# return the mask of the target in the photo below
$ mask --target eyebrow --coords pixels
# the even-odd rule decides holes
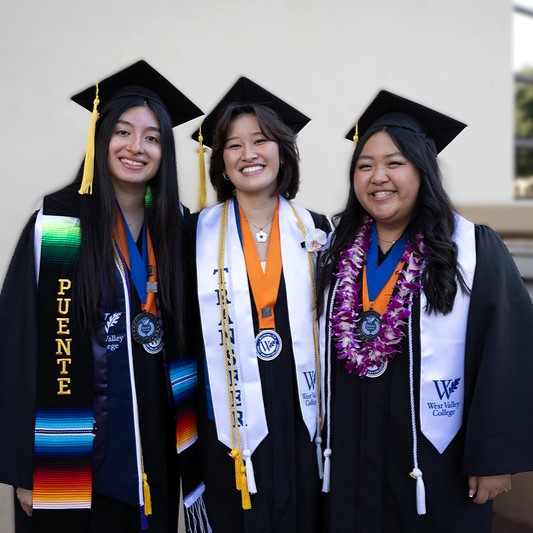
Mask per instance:
[[[406,157],[399,151],[396,152],[387,154],[385,154],[386,159],[387,158],[390,158],[399,156],[404,157]],[[361,154],[358,159],[374,159],[374,156]]]
[[[258,131],[251,134],[251,136],[265,136],[263,132],[262,131]],[[241,138],[237,135],[234,136],[230,137],[227,138],[225,142]]]
[[[126,120],[122,119],[118,119],[120,120],[117,120],[117,124],[121,124],[126,125],[132,127],[134,127],[134,125],[130,122]],[[145,128],[147,130],[159,132],[161,132],[161,130],[159,127],[153,126],[147,126],[149,127]]]

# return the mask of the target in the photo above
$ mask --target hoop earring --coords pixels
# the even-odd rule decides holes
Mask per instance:
[[[229,177],[227,176],[225,172],[223,172],[222,175],[224,180],[229,181]]]

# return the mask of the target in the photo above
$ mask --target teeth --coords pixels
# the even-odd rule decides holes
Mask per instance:
[[[372,194],[376,197],[382,197],[387,196],[393,194],[393,191],[379,191]]]
[[[129,160],[131,159],[122,158],[121,161],[126,164],[134,166],[138,166],[140,167],[144,165],[144,163],[137,161]]]
[[[247,167],[243,169],[242,170],[243,173],[249,173],[254,172],[258,170],[260,170],[264,167],[261,165],[255,165],[257,166]]]

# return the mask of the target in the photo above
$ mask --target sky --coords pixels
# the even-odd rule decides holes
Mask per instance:
[[[513,15],[513,67],[514,71],[519,71],[525,66],[533,66],[533,15],[531,16],[514,12]],[[533,0],[520,0],[513,3],[517,5],[533,10]]]

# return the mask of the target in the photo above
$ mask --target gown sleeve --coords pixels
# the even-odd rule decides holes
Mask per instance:
[[[512,257],[501,239],[489,227],[479,226],[476,230],[477,261],[472,291],[466,342],[465,375],[466,382],[465,409],[466,428],[464,454],[464,473],[468,475],[494,475],[529,471],[533,470],[533,365],[533,304]]]
[[[36,283],[34,244],[34,227],[37,213],[35,213],[24,228],[8,269],[0,297],[0,423],[2,428],[0,432],[0,483],[31,489],[33,481],[34,416],[36,389],[37,350]]]

